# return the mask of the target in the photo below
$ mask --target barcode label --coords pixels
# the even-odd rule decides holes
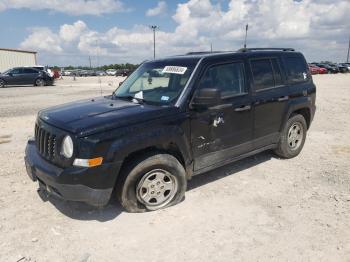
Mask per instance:
[[[187,69],[187,67],[171,66],[167,66],[163,69],[162,73],[166,73],[181,74],[181,75],[185,73]]]

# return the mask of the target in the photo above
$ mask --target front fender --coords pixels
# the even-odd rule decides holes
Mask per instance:
[[[175,146],[180,152],[184,160],[186,165],[190,164],[192,161],[192,155],[189,140],[187,136],[186,131],[179,126],[165,126],[156,128],[143,132],[139,132],[133,135],[131,134],[121,137],[116,140],[111,144],[107,154],[107,159],[111,159],[113,161],[123,161],[126,157],[132,153],[148,148],[153,147],[159,149],[166,149],[170,146]]]

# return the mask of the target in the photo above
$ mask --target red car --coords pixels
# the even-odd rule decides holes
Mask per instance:
[[[328,72],[329,71],[325,68],[317,67],[319,71],[319,74],[327,74]]]
[[[309,64],[309,69],[312,75],[313,74],[325,74],[327,73],[327,69],[326,68],[322,68],[312,64]]]
[[[312,75],[320,73],[319,72],[318,68],[319,70],[319,68],[315,66],[311,65],[309,65],[309,69]]]

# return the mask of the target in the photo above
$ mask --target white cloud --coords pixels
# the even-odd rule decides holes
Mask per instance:
[[[73,41],[79,38],[81,34],[85,31],[87,27],[85,23],[84,22],[79,20],[80,21],[75,22],[73,25],[65,24],[60,27],[59,35],[63,40],[68,42]]]
[[[122,2],[118,0],[56,0],[52,1],[42,0],[1,0],[0,5],[0,11],[7,9],[14,9],[27,8],[33,10],[41,10],[45,9],[68,14],[73,15],[99,15],[107,13],[111,13],[123,11],[125,10],[124,6]]]
[[[346,52],[350,23],[350,5],[348,0],[329,1],[325,0],[305,0],[298,2],[291,0],[257,0],[253,1],[241,0],[231,0],[225,9],[209,0],[191,0],[185,3],[179,4],[173,16],[176,26],[173,31],[167,31],[158,30],[156,34],[156,52],[158,57],[178,54],[190,51],[202,51],[209,50],[211,42],[215,50],[236,50],[243,45],[245,24],[249,22],[248,47],[276,47],[281,46],[294,47],[302,52],[311,60],[330,60],[341,61]],[[75,55],[66,55],[65,63],[80,64],[77,57],[82,56],[101,56],[102,61],[117,63],[118,62],[139,62],[153,57],[153,36],[151,30],[145,25],[136,25],[128,30],[116,27],[111,28],[105,32],[99,32],[92,30],[82,21],[78,21],[72,24],[63,24],[57,34],[45,28],[48,38],[44,37],[43,28],[35,29],[21,45],[35,50],[55,53],[59,51]],[[50,65],[55,62],[44,61]]]
[[[60,42],[61,42],[60,38],[48,28],[44,27],[39,27],[41,28],[34,28],[32,29],[32,33],[21,43],[21,47],[27,49],[36,50],[40,50],[49,52],[53,53],[58,52],[58,53],[63,51],[62,47],[60,46]]]
[[[146,16],[154,16],[163,15],[165,14],[167,9],[167,5],[166,2],[162,1],[159,1],[156,7],[149,9],[146,11]]]
[[[6,9],[6,5],[2,2],[0,2],[0,12],[5,10]]]

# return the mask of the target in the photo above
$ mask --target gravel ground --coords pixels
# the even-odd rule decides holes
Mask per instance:
[[[350,74],[313,76],[317,87],[317,112],[302,153],[296,158],[289,160],[281,160],[266,152],[193,178],[189,183],[185,201],[176,206],[156,212],[137,214],[124,213],[118,203],[113,202],[104,209],[95,209],[84,204],[64,202],[50,198],[45,202],[38,196],[36,183],[32,183],[26,175],[23,159],[27,137],[32,136],[36,114],[39,109],[69,101],[98,95],[111,93],[120,79],[109,77],[101,77],[101,88],[97,78],[78,78],[76,82],[69,78],[57,81],[55,87],[13,87],[0,90],[0,261],[350,261],[350,135]]]

